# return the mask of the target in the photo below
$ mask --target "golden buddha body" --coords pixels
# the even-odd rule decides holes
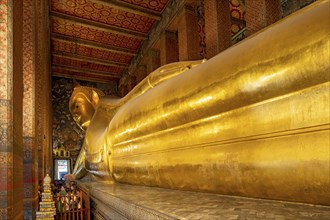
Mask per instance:
[[[87,128],[84,144],[74,172],[80,178],[87,171],[99,176],[110,177],[117,182],[214,193],[330,205],[329,148],[330,131],[329,100],[329,1],[318,1],[313,4],[225,51],[208,61],[182,62],[167,65],[153,72],[125,97],[117,99],[99,95],[93,88],[75,89],[70,101],[70,108],[77,122],[83,127]],[[76,108],[78,101],[85,106]]]

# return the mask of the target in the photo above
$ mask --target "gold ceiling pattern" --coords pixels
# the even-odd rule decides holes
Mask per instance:
[[[106,76],[102,75],[104,74],[99,74],[95,73],[91,74],[82,70],[73,70],[61,67],[62,68],[56,67],[52,67],[53,76],[58,76],[68,78],[72,78],[79,79],[83,80],[87,78],[92,78],[95,80],[101,81],[99,82],[110,80],[108,79],[112,77]],[[113,80],[116,80],[116,78],[113,78]]]
[[[137,54],[144,41],[160,19],[165,8],[170,0],[50,0],[51,47],[52,53],[52,67],[53,75],[71,78],[77,78],[95,82],[119,81],[122,75],[128,68],[132,60]]]
[[[112,7],[105,3],[99,3],[96,1],[86,0],[74,2],[73,0],[69,0],[65,1],[61,0],[52,0],[51,10],[55,11],[73,16],[107,24],[125,28],[136,31],[147,33],[150,29],[153,24],[155,20],[154,19],[129,12]]]
[[[61,66],[70,66],[75,67],[79,69],[82,69],[87,70],[92,69],[95,71],[102,71],[106,72],[119,73],[123,71],[123,68],[121,68],[117,66],[113,66],[101,64],[90,62],[84,60],[67,58],[65,57],[61,57],[54,55],[52,61],[53,64]]]
[[[60,40],[54,39],[52,41],[53,57],[55,53],[56,54],[64,55],[68,56],[85,58],[89,60],[92,58],[100,59],[101,61],[105,62],[109,61],[116,62],[128,65],[133,56],[133,54],[129,54],[123,53],[120,51],[110,50],[103,48],[99,48],[82,44],[75,44],[71,42],[67,41]]]
[[[123,35],[117,34],[107,30],[101,30],[94,27],[89,26],[81,24],[78,24],[74,22],[63,19],[58,18],[54,18],[51,20],[52,24],[52,32],[56,34],[79,38],[82,39],[92,41],[103,44],[111,45],[124,48],[130,49],[136,51],[139,47],[141,45],[142,39],[140,39]]]
[[[154,0],[153,1],[147,0],[123,0],[123,1],[136,5],[149,9],[151,9],[160,12],[163,10],[168,1],[169,0],[158,0],[160,1]]]

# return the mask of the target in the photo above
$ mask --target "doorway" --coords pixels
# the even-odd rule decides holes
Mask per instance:
[[[69,159],[55,159],[54,162],[54,179],[57,180],[64,180],[64,175],[71,173],[71,160]]]

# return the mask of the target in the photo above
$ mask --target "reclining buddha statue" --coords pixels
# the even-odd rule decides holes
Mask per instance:
[[[195,191],[241,196],[330,205],[329,130],[329,90],[329,0],[316,2],[237,44],[209,60],[179,62],[166,65],[151,73],[123,98],[108,97],[96,89],[80,86],[76,86],[70,100],[70,110],[75,120],[86,132],[84,143],[77,161],[74,173],[80,179],[88,172],[99,178],[110,179],[114,182]]]

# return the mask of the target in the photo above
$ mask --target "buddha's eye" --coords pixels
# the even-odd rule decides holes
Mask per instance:
[[[78,109],[79,107],[79,105],[76,105],[75,108]]]

